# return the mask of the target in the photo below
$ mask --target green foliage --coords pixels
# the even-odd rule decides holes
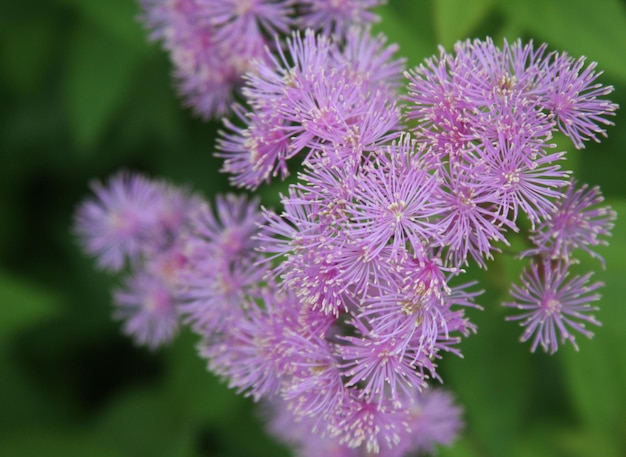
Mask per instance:
[[[289,455],[263,434],[262,416],[249,399],[238,396],[205,370],[204,362],[196,356],[196,337],[184,332],[171,347],[153,353],[136,348],[119,333],[119,323],[110,321],[110,290],[115,281],[93,270],[93,262],[81,255],[70,231],[75,205],[86,195],[91,178],[102,179],[121,168],[130,168],[189,185],[209,196],[227,189],[227,179],[218,173],[221,163],[212,156],[217,123],[202,123],[178,103],[165,54],[148,41],[138,19],[137,0],[20,0],[0,3],[0,260],[0,456],[98,456],[263,457]],[[559,137],[559,148],[571,150],[567,164],[581,180],[601,185],[619,216],[611,246],[601,249],[607,264],[604,271],[596,260],[584,258],[579,271],[598,270],[595,279],[606,283],[598,317],[603,323],[592,340],[579,339],[580,352],[567,348],[552,356],[529,353],[529,345],[518,344],[519,326],[504,321],[505,312],[499,305],[524,264],[507,256],[489,265],[489,272],[473,272],[490,291],[481,301],[486,311],[469,311],[480,330],[463,344],[464,359],[446,358],[441,364],[446,387],[453,390],[465,408],[466,430],[458,444],[439,453],[444,457],[618,457],[626,455],[626,331],[626,307],[622,304],[626,291],[626,190],[622,177],[626,162],[626,115],[620,110],[607,140],[576,152]],[[457,40],[479,37],[534,39],[575,56],[586,55],[606,72],[601,82],[615,85],[614,101],[626,107],[626,6],[618,0],[585,0],[528,2],[524,0],[391,0],[378,10],[383,20],[375,26],[397,44],[411,67],[437,52],[438,43],[449,49]],[[265,204],[277,206],[279,184],[261,191]]]
[[[111,123],[116,112],[131,89],[132,77],[140,62],[132,48],[120,45],[112,38],[103,34],[86,22],[77,26],[68,51],[67,77],[65,78],[68,115],[72,124],[77,148],[93,148],[107,126]]]
[[[5,273],[0,271],[0,306],[0,343],[31,327],[49,319],[59,312],[59,305],[60,299],[54,293],[38,284]]]
[[[472,31],[484,20],[492,7],[494,0],[440,0],[433,3],[437,42],[448,49],[458,40],[463,40],[471,36]]]
[[[400,2],[396,1],[379,8],[380,13],[383,18],[376,28],[380,30],[389,38],[389,42],[401,44],[398,55],[407,58],[409,68],[419,64],[422,60],[432,54],[436,49],[437,43],[433,27],[431,6],[429,2]]]

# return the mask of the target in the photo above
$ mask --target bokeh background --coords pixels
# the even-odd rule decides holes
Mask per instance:
[[[136,347],[119,333],[119,324],[111,320],[111,290],[117,279],[94,270],[92,261],[81,253],[71,233],[73,213],[93,178],[104,179],[119,169],[132,169],[188,185],[209,197],[227,189],[227,179],[217,173],[221,163],[211,155],[218,124],[202,122],[181,106],[172,87],[168,58],[157,45],[148,43],[139,20],[136,0],[11,0],[0,2],[0,456],[124,457],[128,456],[227,457],[278,457],[290,454],[264,434],[262,416],[250,401],[234,394],[207,371],[195,352],[196,337],[184,332],[171,346],[155,352]],[[626,457],[626,157],[626,110],[621,109],[604,142],[576,152],[566,141],[559,142],[570,151],[567,164],[581,181],[600,185],[619,216],[610,247],[603,249],[606,271],[595,261],[584,259],[580,269],[597,269],[596,279],[607,283],[598,317],[604,323],[593,340],[579,339],[580,353],[567,346],[552,356],[530,353],[528,345],[518,344],[519,327],[503,320],[505,313],[499,305],[522,265],[509,260],[497,261],[479,275],[490,292],[481,299],[486,311],[469,311],[480,331],[463,343],[464,359],[445,359],[442,368],[444,379],[465,409],[466,431],[454,447],[439,450],[442,457]],[[532,39],[576,56],[585,55],[605,71],[600,82],[616,86],[612,99],[626,108],[626,3],[619,0],[392,0],[379,10],[383,20],[375,29],[384,31],[413,65],[436,52],[438,43],[449,49],[456,40],[484,36]],[[266,205],[277,205],[279,185],[261,191]]]

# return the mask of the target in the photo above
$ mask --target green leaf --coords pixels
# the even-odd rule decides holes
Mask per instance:
[[[624,457],[626,450],[626,444],[622,438],[621,443],[619,437],[625,437],[626,429],[622,429],[620,435],[612,436],[606,434],[595,430],[585,428],[577,430],[569,430],[556,436],[562,453],[559,454],[569,457],[595,457],[599,456],[606,457]],[[529,454],[529,456],[535,457],[536,455]]]
[[[460,439],[455,442],[452,446],[442,446],[438,447],[435,455],[442,457],[480,457],[481,453],[476,449],[474,444],[468,436],[462,432]]]
[[[9,338],[20,331],[44,321],[56,315],[59,311],[59,297],[39,285],[4,272],[0,271],[0,337]]]
[[[118,40],[126,47],[130,46],[139,51],[144,52],[148,50],[147,41],[147,33],[140,23],[139,18],[140,11],[138,6],[139,2],[126,0],[89,1],[79,0],[61,0],[65,3],[75,8],[84,18],[88,18],[93,24],[99,27],[99,32],[103,32],[109,36]]]
[[[46,74],[46,68],[51,61],[58,36],[58,30],[53,20],[37,16],[24,20],[13,22],[8,22],[6,27],[0,27],[0,65],[3,71],[0,72],[10,86],[22,93],[32,92],[37,88]]]
[[[0,455],[19,457],[38,456],[71,457],[121,457],[125,455],[116,452],[111,444],[101,440],[75,428],[62,430],[52,430],[51,429],[26,429],[21,432],[5,436],[0,442]]]
[[[146,457],[160,455],[175,456],[185,452],[188,448],[194,430],[174,414],[161,389],[157,388],[144,388],[122,393],[109,403],[109,408],[102,413],[95,425],[94,432],[108,443],[115,443],[116,450],[124,455],[140,457]]]
[[[60,426],[71,421],[75,405],[66,401],[68,397],[51,388],[49,383],[45,383],[47,389],[43,389],[28,371],[24,369],[24,361],[16,354],[13,346],[0,346],[0,386],[0,404],[2,408],[0,416],[0,443],[2,443],[5,436],[11,436],[26,428],[31,429],[38,427],[44,428],[52,424]],[[9,453],[3,452],[0,445],[0,455],[16,455]],[[41,347],[42,352],[45,347]]]
[[[615,443],[608,442],[605,436],[599,435],[587,429],[572,426],[572,424],[541,420],[533,423],[524,435],[522,440],[518,442],[512,457],[601,457],[616,457],[624,455],[616,452]]]
[[[511,21],[517,22],[524,29],[549,43],[552,48],[566,51],[575,57],[586,55],[592,60],[597,61],[602,69],[626,81],[626,6],[618,0],[597,0],[592,2],[587,0],[570,0],[566,2],[559,0],[545,0],[534,2],[522,0],[499,0],[499,6]]]
[[[434,12],[434,21],[437,33],[438,42],[445,47],[449,49],[456,41],[468,38],[470,34],[485,18],[489,13],[495,0],[436,0],[433,2]]]
[[[66,84],[66,93],[68,113],[72,124],[76,142],[79,148],[86,149],[93,147],[102,135],[117,109],[124,100],[132,84],[133,75],[139,62],[137,52],[91,27],[89,23],[83,21],[77,29],[69,51]]]
[[[516,444],[514,453],[511,457],[551,457],[560,456],[561,454],[557,453],[556,439],[556,435],[554,435],[554,429],[550,427],[546,427],[546,423],[541,423],[541,429],[538,427],[524,435],[523,439],[519,440]]]
[[[389,43],[397,43],[401,46],[398,55],[407,58],[407,68],[411,68],[421,63],[423,59],[437,52],[436,43],[434,39],[434,33],[430,19],[431,14],[429,2],[397,2],[392,4],[385,5],[377,9],[382,19],[373,30],[383,32],[389,39]]]

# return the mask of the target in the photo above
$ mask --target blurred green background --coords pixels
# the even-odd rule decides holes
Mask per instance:
[[[82,255],[70,233],[74,208],[87,193],[90,179],[103,179],[123,167],[191,186],[209,196],[227,188],[226,178],[216,173],[221,164],[211,156],[217,124],[201,122],[180,106],[172,87],[168,59],[157,45],[147,43],[135,0],[7,0],[0,7],[0,456],[84,456],[275,457],[289,454],[265,435],[260,417],[249,400],[236,396],[205,370],[194,349],[196,338],[184,332],[171,347],[154,352],[134,347],[110,318],[112,278],[94,270],[91,260]],[[598,262],[584,261],[580,269],[598,269],[595,278],[607,284],[598,317],[604,323],[593,340],[579,339],[580,353],[566,347],[553,356],[530,354],[528,345],[518,344],[519,327],[503,321],[504,313],[499,304],[522,265],[505,260],[492,265],[492,269],[502,269],[509,280],[481,273],[490,292],[481,298],[485,312],[470,312],[480,331],[463,344],[465,359],[444,360],[443,377],[465,408],[466,432],[455,446],[440,451],[442,457],[626,457],[626,193],[626,113],[621,110],[604,143],[570,153],[568,165],[582,181],[600,185],[619,215],[610,248],[602,249],[608,267],[602,272]],[[413,65],[435,52],[439,43],[449,48],[456,40],[484,36],[532,39],[576,56],[586,55],[605,71],[600,82],[616,86],[612,99],[626,108],[626,3],[618,0],[515,0],[392,0],[379,11],[384,19],[375,29],[384,31]],[[266,204],[277,203],[276,187],[262,191]]]

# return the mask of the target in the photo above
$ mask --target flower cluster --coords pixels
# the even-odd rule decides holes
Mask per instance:
[[[76,215],[75,229],[86,251],[96,257],[99,266],[110,271],[127,273],[123,288],[116,291],[114,295],[116,306],[115,316],[124,321],[124,331],[141,344],[154,348],[172,339],[177,332],[179,324],[176,296],[182,270],[187,261],[182,236],[187,229],[191,217],[200,205],[200,199],[188,192],[165,183],[125,172],[121,172],[111,178],[106,186],[98,182],[93,183],[94,198],[86,200],[78,209]]]
[[[297,28],[321,30],[343,37],[351,25],[365,25],[379,19],[370,9],[381,4],[384,0],[152,0],[140,0],[143,12],[142,19],[151,34],[152,40],[159,40],[170,55],[179,92],[188,106],[205,119],[218,117],[231,113],[231,104],[242,84],[242,76],[251,69],[251,62],[265,59],[265,47],[272,48],[275,44],[275,37],[284,35]]]
[[[190,1],[166,3],[183,9],[211,3],[221,5],[209,23],[216,30],[236,23],[244,5],[255,18],[239,31],[259,29],[265,37],[272,26],[283,33],[292,9],[302,12],[301,21],[314,21],[332,37],[311,31],[295,32],[272,52],[269,47],[245,76],[241,103],[232,104],[237,119],[224,121],[216,152],[235,186],[254,189],[297,168],[296,180],[282,197],[282,212],[258,207],[259,201],[231,195],[218,197],[215,208],[184,191],[137,176],[119,175],[107,187],[95,185],[96,198],[79,209],[77,226],[87,251],[98,256],[100,265],[119,270],[127,259],[134,272],[128,288],[116,295],[129,333],[152,347],[169,338],[180,321],[187,324],[203,338],[198,350],[210,368],[240,393],[268,402],[270,429],[304,456],[403,456],[452,442],[461,427],[460,410],[446,393],[430,387],[432,380],[441,380],[437,364],[445,353],[460,355],[459,342],[477,330],[466,314],[482,291],[463,275],[471,264],[485,268],[511,237],[529,227],[529,248],[519,256],[531,258],[529,267],[511,293],[516,301],[504,305],[524,312],[511,318],[526,327],[521,339],[552,353],[565,340],[576,346],[574,333],[591,336],[585,324],[598,324],[592,314],[601,283],[589,284],[591,273],[567,279],[578,250],[600,257],[592,250],[609,236],[616,214],[604,205],[598,188],[578,187],[563,165],[566,153],[554,151],[553,133],[560,129],[580,149],[589,138],[598,141],[617,106],[601,98],[613,90],[596,83],[595,65],[519,41],[498,48],[490,39],[463,42],[405,73],[409,91],[401,100],[395,91],[401,86],[405,60],[394,57],[397,47],[361,28],[347,28],[338,8],[362,22],[373,19],[365,9],[380,2]],[[162,25],[162,15],[150,19]]]
[[[218,156],[225,159],[223,171],[232,174],[231,183],[236,186],[253,189],[279,175],[284,179],[289,173],[286,161],[300,154],[307,160],[325,153],[337,165],[346,160],[358,161],[363,151],[372,151],[397,135],[401,122],[393,89],[398,85],[404,65],[404,59],[392,59],[397,46],[385,46],[384,36],[373,37],[360,29],[350,29],[347,44],[342,50],[335,41],[309,30],[303,35],[296,33],[287,41],[287,50],[268,62],[260,61],[253,72],[247,75],[243,91],[248,107],[237,105],[235,109],[243,125],[239,126],[227,120],[219,144]]]
[[[425,390],[424,362],[434,375],[434,364],[427,358],[457,341],[450,333],[472,329],[461,313],[450,309],[455,305],[470,305],[474,295],[461,287],[446,291],[446,297],[432,297],[433,314],[419,309],[431,286],[445,280],[436,265],[414,265],[406,258],[406,267],[421,275],[419,286],[410,286],[399,271],[393,278],[412,290],[413,303],[404,303],[397,311],[393,296],[383,305],[374,304],[352,322],[342,322],[337,315],[318,309],[296,289],[274,281],[272,270],[262,253],[262,240],[274,235],[258,208],[258,201],[232,195],[218,196],[215,208],[186,192],[142,176],[119,173],[105,185],[93,184],[95,196],[78,207],[76,227],[85,247],[105,269],[128,273],[124,288],[115,293],[116,316],[124,320],[124,328],[138,343],[154,348],[172,339],[180,323],[186,323],[203,338],[199,353],[209,361],[209,369],[227,379],[230,386],[258,400],[265,399],[282,405],[271,422],[299,418],[289,435],[298,441],[304,455],[320,455],[329,447],[354,456],[385,449],[388,455],[400,456],[412,450],[431,449],[434,444],[452,442],[460,427],[460,411],[445,392]],[[388,334],[375,335],[372,327],[379,322]],[[428,349],[422,341],[426,336],[435,338]],[[323,443],[314,453],[311,443],[316,439]],[[368,380],[368,386],[356,386],[363,380]],[[396,291],[398,301],[406,295]],[[420,327],[422,319],[433,321]],[[361,332],[364,338],[355,338],[356,332]]]
[[[603,126],[613,124],[606,118],[613,115],[618,106],[602,98],[614,89],[596,83],[595,62],[584,68],[584,58],[575,59],[564,53],[546,52],[546,44],[536,48],[519,40],[500,49],[489,40],[457,43],[454,55],[440,49],[440,55],[408,73],[410,93],[408,99],[407,118],[416,122],[413,130],[418,138],[432,150],[436,161],[446,167],[447,185],[455,196],[448,200],[453,223],[445,228],[445,239],[450,248],[447,259],[463,261],[468,253],[480,265],[493,247],[489,239],[506,242],[501,229],[517,229],[518,213],[523,213],[531,223],[530,243],[535,247],[522,253],[522,257],[533,257],[529,269],[522,274],[522,287],[514,286],[511,293],[518,302],[506,302],[505,306],[525,310],[522,315],[509,317],[526,327],[521,340],[533,339],[532,351],[539,345],[546,351],[555,352],[558,347],[558,333],[562,342],[569,341],[576,347],[575,338],[570,329],[589,337],[593,334],[582,323],[599,324],[589,313],[597,310],[588,304],[600,298],[595,291],[601,283],[588,284],[591,274],[565,281],[569,268],[575,260],[572,253],[577,247],[597,257],[590,247],[607,243],[601,237],[610,235],[616,215],[609,207],[598,207],[602,200],[599,188],[577,188],[568,171],[561,170],[557,162],[564,158],[564,152],[550,152],[556,145],[551,141],[553,132],[557,129],[570,138],[576,148],[584,148],[584,141],[606,135]]]

